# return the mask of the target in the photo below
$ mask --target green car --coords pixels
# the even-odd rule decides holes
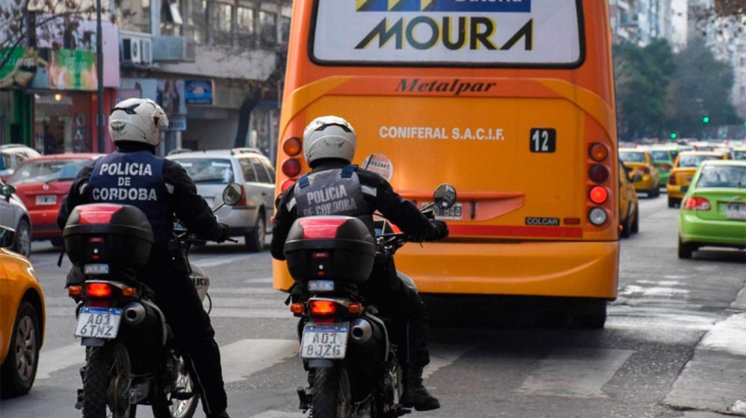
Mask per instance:
[[[660,175],[660,184],[663,188],[667,184],[669,176],[674,164],[678,151],[672,148],[652,148],[650,151],[654,164],[658,170]]]
[[[720,160],[711,160],[701,163],[681,203],[679,233],[678,258],[687,259],[692,257],[693,252],[704,246],[732,247],[746,250],[746,161]]]

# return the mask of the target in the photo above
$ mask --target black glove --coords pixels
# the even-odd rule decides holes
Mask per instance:
[[[216,242],[221,243],[229,239],[230,237],[230,228],[226,225],[222,223],[219,223],[220,228],[221,230],[219,235],[215,240]]]
[[[447,238],[449,234],[449,230],[447,224],[443,221],[436,220],[432,220],[431,223],[436,231],[436,235],[432,238],[438,240]]]

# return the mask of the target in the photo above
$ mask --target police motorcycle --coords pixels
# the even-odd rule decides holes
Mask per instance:
[[[376,238],[372,237],[367,226],[359,218],[343,216],[312,216],[297,219],[291,228],[284,247],[288,267],[298,289],[294,289],[290,311],[299,318],[300,356],[308,373],[309,387],[299,387],[300,408],[314,418],[336,418],[359,417],[384,418],[398,417],[411,411],[400,404],[403,391],[403,365],[406,358],[406,330],[397,330],[391,320],[381,315],[376,307],[358,294],[358,286],[370,277],[377,254],[391,256],[411,238],[402,233],[396,232],[386,220],[376,222]],[[424,206],[422,212],[431,219],[451,208],[456,200],[456,190],[450,185],[444,184],[435,189],[434,202]],[[413,282],[407,283],[404,275],[399,274],[407,285],[413,286]]]
[[[151,406],[155,418],[191,418],[198,404],[198,397],[189,373],[189,360],[177,351],[173,339],[173,334],[162,312],[154,302],[154,293],[145,285],[136,280],[135,271],[145,265],[149,257],[153,240],[153,233],[149,222],[144,213],[134,206],[117,204],[85,204],[74,208],[63,231],[65,249],[74,266],[83,272],[82,284],[68,286],[68,294],[79,302],[76,309],[77,323],[74,334],[86,348],[86,365],[80,370],[84,388],[78,390],[77,408],[83,410],[83,418],[135,418],[137,404]],[[190,264],[191,276],[201,299],[208,298],[209,279],[202,270]],[[226,205],[235,205],[242,196],[242,188],[237,184],[229,184],[223,192],[223,203],[213,210],[214,212]],[[184,230],[175,229],[176,236],[173,242],[188,260],[189,247],[197,238]]]

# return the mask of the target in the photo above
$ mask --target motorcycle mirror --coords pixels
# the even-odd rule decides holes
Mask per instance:
[[[9,199],[13,194],[17,190],[11,185],[4,184],[0,189],[0,195],[1,195],[7,199]]]
[[[231,183],[226,186],[223,192],[222,197],[224,203],[229,206],[234,206],[240,201],[243,196],[243,188],[239,184],[235,183]]]
[[[445,209],[452,207],[455,203],[457,199],[457,193],[455,187],[449,184],[445,183],[438,186],[434,192],[433,197],[436,207],[440,208]]]

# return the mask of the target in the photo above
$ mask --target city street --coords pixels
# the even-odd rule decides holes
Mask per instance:
[[[640,232],[622,241],[619,296],[610,306],[605,330],[573,330],[558,319],[552,326],[499,310],[495,316],[509,319],[484,322],[481,313],[486,306],[450,305],[465,317],[474,308],[472,319],[461,324],[432,322],[431,340],[432,362],[426,370],[426,384],[443,404],[440,410],[410,415],[414,417],[670,417],[711,418],[729,415],[746,416],[746,257],[742,251],[708,250],[697,252],[692,260],[678,260],[676,254],[678,209],[668,209],[665,194],[656,199],[640,198]],[[211,278],[212,317],[221,351],[231,417],[271,418],[304,416],[297,408],[296,387],[305,383],[305,374],[297,355],[294,319],[284,304],[285,295],[272,289],[270,253],[248,254],[242,244],[212,245],[193,250],[192,261],[206,270]],[[35,384],[28,396],[0,401],[1,418],[78,418],[82,413],[74,408],[84,350],[73,336],[75,306],[63,288],[69,261],[57,268],[58,252],[46,242],[35,242],[31,258],[45,293],[47,306],[46,337]],[[140,405],[137,416],[152,417],[151,411]],[[497,310],[511,304],[495,304]],[[200,407],[196,417],[204,417]]]

